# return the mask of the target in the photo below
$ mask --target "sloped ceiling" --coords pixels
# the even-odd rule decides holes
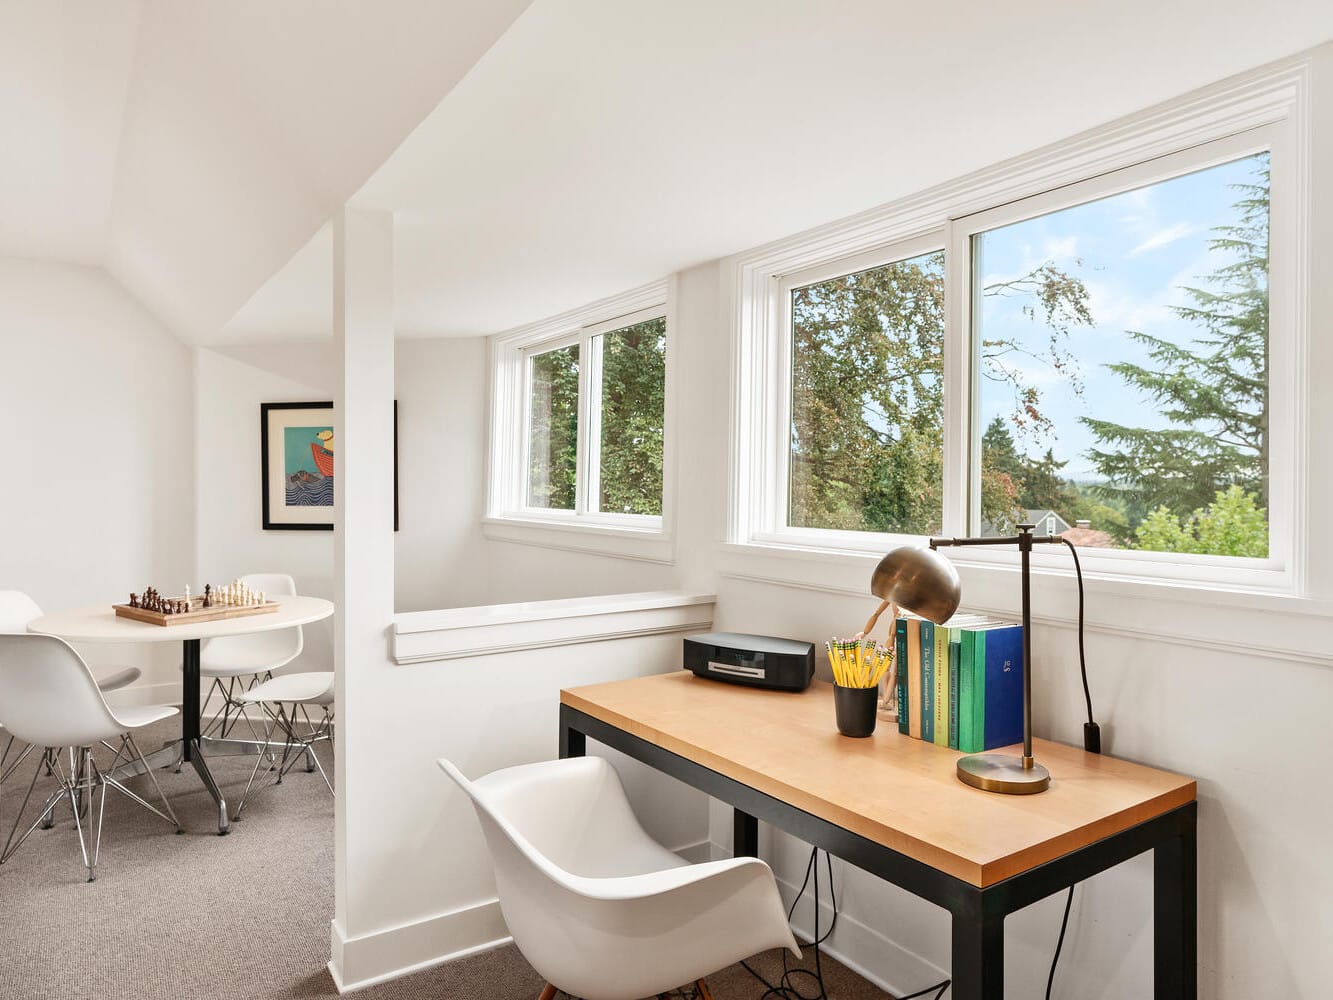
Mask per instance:
[[[1286,0],[1275,6],[1244,0],[1124,0],[1110,5],[1047,0],[905,2],[901,0],[677,0],[649,3],[614,0],[537,0],[354,197],[353,203],[396,211],[395,270],[400,334],[467,335],[490,333],[564,311],[688,267],[892,200],[1333,38],[1333,4],[1326,0]],[[329,329],[328,238],[318,237],[237,316],[226,335],[244,341],[277,329],[306,334]]]
[[[241,305],[305,243],[474,64],[526,6],[526,0],[114,0],[7,0],[0,6],[0,135],[0,254],[101,264],[182,337],[210,343]]]

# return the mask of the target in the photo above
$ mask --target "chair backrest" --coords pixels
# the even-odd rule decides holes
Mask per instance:
[[[0,634],[0,724],[20,740],[39,746],[88,746],[113,737],[126,728],[119,723],[107,705],[88,667],[76,651],[63,640],[53,636],[30,634]]]
[[[238,671],[245,670],[260,672],[276,669],[296,658],[303,650],[303,633],[300,625],[291,628],[209,640],[201,647],[201,661],[204,666]],[[292,576],[284,574],[261,573],[242,576],[240,581],[256,591],[263,591],[268,598],[297,595],[296,587]]]
[[[42,616],[42,609],[24,592],[13,590],[0,590],[0,633],[26,633],[28,623]]]

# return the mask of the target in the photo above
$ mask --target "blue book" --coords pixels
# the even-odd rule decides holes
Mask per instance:
[[[950,662],[949,683],[949,698],[950,702],[948,746],[952,749],[960,749],[959,743],[961,674],[964,668],[961,652],[962,628],[950,628],[948,650]]]
[[[922,661],[922,727],[921,738],[928,743],[934,742],[935,707],[934,702],[935,674],[935,624],[923,619],[920,624],[921,631]]]
[[[1023,679],[1022,675],[1023,631],[1021,625],[1011,625],[985,631],[983,747],[987,750],[1008,746],[1023,741]]]
[[[898,729],[901,734],[910,736],[910,726],[908,684],[908,643],[907,636],[908,620],[900,617],[895,623],[895,653],[898,717]]]

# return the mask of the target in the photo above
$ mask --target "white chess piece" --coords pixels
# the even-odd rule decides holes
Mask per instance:
[[[184,588],[184,599],[188,608],[190,604],[191,598],[191,590],[188,584]]]

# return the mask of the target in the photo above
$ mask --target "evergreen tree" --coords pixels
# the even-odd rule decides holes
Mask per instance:
[[[1147,347],[1151,364],[1118,363],[1109,366],[1131,387],[1153,401],[1172,425],[1162,429],[1134,427],[1108,420],[1082,418],[1101,444],[1089,456],[1112,490],[1120,491],[1144,510],[1164,507],[1177,519],[1209,505],[1233,485],[1254,496],[1260,509],[1268,502],[1268,359],[1269,169],[1266,155],[1253,182],[1240,186],[1239,221],[1216,229],[1209,248],[1231,258],[1204,279],[1205,288],[1186,288],[1191,304],[1175,308],[1176,314],[1202,328],[1202,333],[1186,346],[1139,331],[1128,331],[1130,337]]]

